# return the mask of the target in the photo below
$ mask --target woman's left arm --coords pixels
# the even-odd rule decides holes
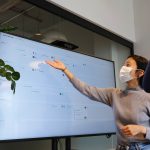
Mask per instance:
[[[127,126],[123,126],[123,128],[121,130],[124,135],[128,137],[130,137],[137,136],[137,135],[143,138],[144,139],[148,139],[146,138],[150,139],[150,136],[149,138],[150,134],[150,133],[149,134],[147,129],[147,128],[141,125],[125,125]],[[148,133],[149,135],[147,135]],[[149,131],[150,132],[150,129]]]
[[[146,115],[145,121],[146,120],[145,126],[143,123],[143,125],[133,124],[129,124],[125,126],[123,126],[121,130],[124,135],[130,137],[132,136],[133,138],[133,136],[138,137],[140,137],[141,140],[141,136],[143,140],[144,139],[150,140],[150,95],[147,93],[146,92],[145,98],[145,102],[144,104],[145,108],[144,112],[147,113],[143,116],[141,116],[143,120]],[[149,126],[146,125],[149,124]]]

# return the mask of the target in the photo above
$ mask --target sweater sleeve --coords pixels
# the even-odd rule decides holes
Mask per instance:
[[[147,108],[147,114],[149,118],[148,122],[149,120],[149,126],[146,127],[146,132],[145,139],[150,140],[150,99],[149,99],[146,104]],[[149,95],[149,94],[148,93],[148,95]]]
[[[145,139],[150,140],[150,127],[146,127],[146,134]]]
[[[77,90],[91,99],[97,101],[101,102],[107,105],[112,106],[112,94],[115,89],[116,88],[99,88],[91,86],[90,86],[87,84],[81,81],[75,77],[73,77],[70,81]]]

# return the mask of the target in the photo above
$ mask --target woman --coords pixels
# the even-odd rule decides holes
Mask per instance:
[[[91,99],[104,103],[112,107],[114,114],[116,123],[117,131],[116,130],[117,138],[117,150],[127,150],[125,149],[134,150],[140,149],[143,150],[150,150],[150,95],[141,88],[144,71],[148,62],[145,58],[140,56],[134,55],[128,57],[120,71],[120,78],[121,82],[126,82],[126,89],[122,90],[115,88],[99,88],[90,86],[76,78],[62,62],[58,61],[46,61],[46,63],[55,68],[60,70],[64,72],[69,79],[73,86],[82,93],[87,96]]]

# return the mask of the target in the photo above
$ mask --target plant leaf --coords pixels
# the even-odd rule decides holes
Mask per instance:
[[[12,81],[11,84],[11,90],[14,90],[15,86],[15,81]]]
[[[14,82],[14,85],[13,94],[15,94],[16,86],[16,82]]]
[[[18,72],[13,72],[12,74],[12,78],[15,80],[19,80],[20,76],[20,73]]]
[[[12,80],[12,76],[11,72],[6,72],[6,78],[9,82],[10,81]]]
[[[0,71],[0,76],[5,77],[6,77],[6,72],[5,68],[1,68]]]
[[[0,66],[4,66],[5,64],[3,60],[1,58],[0,60]]]
[[[9,65],[5,65],[5,67],[4,65],[5,69],[10,70],[8,71],[14,72],[14,68]]]

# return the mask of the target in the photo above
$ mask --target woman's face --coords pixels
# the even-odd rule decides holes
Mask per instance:
[[[125,61],[124,66],[130,67],[133,68],[133,69],[130,74],[131,75],[133,79],[138,78],[139,78],[144,75],[144,70],[140,69],[137,70],[137,65],[135,60],[131,57],[129,58]]]
[[[129,58],[125,61],[124,66],[125,66],[133,68],[133,70],[132,70],[130,75],[134,78],[133,79],[138,77],[136,73],[137,65],[135,60],[131,57]]]

